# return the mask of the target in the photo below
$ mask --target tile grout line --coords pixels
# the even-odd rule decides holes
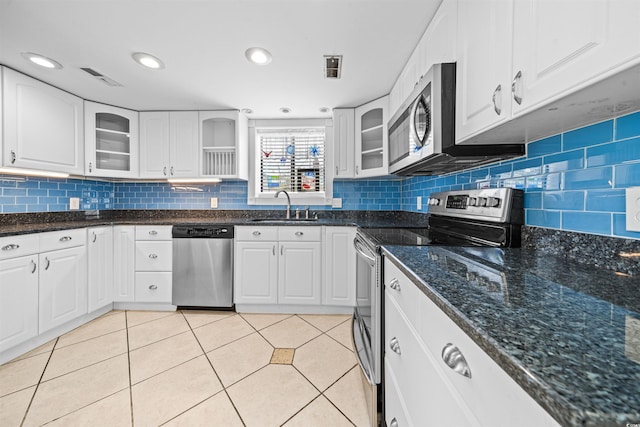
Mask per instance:
[[[44,367],[32,396],[26,409],[23,417],[20,424],[21,427],[23,426],[32,404],[34,400],[45,372],[48,365],[51,360],[54,351],[55,351],[57,343],[58,343],[59,337],[57,337],[53,347],[47,360],[47,362]]]
[[[193,335],[201,349],[205,358],[211,367],[222,388],[222,389],[231,403],[236,413],[242,424],[246,427],[246,425],[235,404],[229,395],[227,391],[227,389],[222,381],[219,376],[212,363],[199,340],[193,329],[189,323],[185,315],[181,310],[180,312],[181,314],[187,323],[188,326]],[[212,396],[211,395],[208,399],[214,396],[219,393],[217,393]],[[226,317],[225,318],[225,319],[229,317],[232,317],[230,316]],[[187,412],[185,411],[180,414]],[[247,322],[245,321],[243,317],[243,321]],[[192,409],[191,407],[189,410]],[[215,322],[210,322],[213,323]]]
[[[132,397],[131,371],[130,354],[129,335],[128,316],[127,312],[129,311],[125,310],[125,327],[126,331],[127,353],[128,370],[129,382],[129,388],[128,386],[129,391],[130,405],[129,404],[130,410],[130,419],[132,427],[135,425],[134,422],[133,395]]]

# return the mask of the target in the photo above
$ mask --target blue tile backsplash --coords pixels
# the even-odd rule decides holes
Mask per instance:
[[[610,120],[528,143],[526,156],[461,172],[441,176],[334,181],[334,198],[342,198],[342,210],[398,210],[426,212],[428,195],[438,191],[507,186],[525,190],[525,216],[527,225],[549,228],[640,239],[640,233],[625,231],[625,204],[624,187],[640,186],[640,111]],[[11,178],[0,178],[0,213],[47,212],[69,210],[69,197],[79,197],[81,210],[136,209],[209,209],[210,197],[217,197],[219,210],[276,209],[283,207],[281,203],[268,206],[247,205],[247,183],[243,181],[225,181],[219,184],[176,188],[164,183],[110,182],[76,179],[27,178],[15,181]],[[422,197],[422,209],[417,209],[417,195]],[[326,206],[311,206],[315,210],[332,209]]]

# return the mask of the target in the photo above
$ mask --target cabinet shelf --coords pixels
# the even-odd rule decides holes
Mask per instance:
[[[130,153],[115,151],[106,150],[96,149],[95,152],[97,153],[114,155],[125,156],[130,156]]]
[[[98,132],[102,132],[114,134],[121,135],[128,137],[130,137],[130,132],[118,131],[102,128],[96,128],[97,133]]]
[[[367,128],[368,129],[362,129],[361,133],[364,134],[371,132],[373,132],[379,129],[383,129],[384,125],[382,124],[375,126]]]
[[[366,150],[361,152],[362,156],[371,155],[382,155],[383,151],[383,148],[379,147],[381,148],[377,148]]]

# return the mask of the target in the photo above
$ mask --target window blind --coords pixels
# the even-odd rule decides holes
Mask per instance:
[[[256,129],[259,150],[260,186],[260,193],[273,192],[284,190],[289,192],[312,193],[325,191],[325,133],[324,128],[310,128],[306,129]]]

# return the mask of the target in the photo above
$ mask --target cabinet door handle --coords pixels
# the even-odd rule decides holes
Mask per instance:
[[[390,288],[394,290],[399,291],[401,290],[399,282],[400,281],[396,278],[394,278],[390,281],[389,286]]]
[[[272,248],[272,252],[274,257],[276,255],[275,251],[276,249],[275,248],[275,244]]]
[[[158,288],[157,285],[153,285],[153,284],[149,286],[149,289],[152,290],[156,290]]]
[[[31,273],[34,274],[36,272],[37,268],[37,264],[32,260],[31,259],[32,268],[33,266]]]
[[[256,237],[257,237],[261,235],[261,232],[259,231],[255,231],[251,234]]]
[[[170,175],[173,176],[174,174],[174,168],[172,165],[170,168]]]
[[[299,231],[294,233],[296,234],[295,235],[299,237],[303,236],[304,234],[303,232]]]
[[[8,251],[15,250],[19,249],[20,245],[16,244],[9,244],[2,247],[3,252],[4,251]]]
[[[70,236],[64,236],[59,239],[60,242],[67,242],[72,240],[72,237]]]
[[[11,164],[14,164],[16,160],[16,155],[14,150],[11,150]]]
[[[392,427],[398,427],[399,425],[397,419],[394,417],[391,421],[389,426]]]
[[[390,341],[389,345],[391,350],[399,355],[401,355],[401,352],[398,340],[396,337],[393,337]]]
[[[514,100],[515,100],[518,105],[521,105],[523,98],[521,92],[521,87],[520,83],[522,79],[522,72],[518,71],[514,78],[512,82],[512,86],[511,88]]]
[[[158,255],[156,254],[152,254],[154,253],[148,255],[150,256],[147,256],[151,259],[157,259],[158,257]]]
[[[89,162],[89,166],[88,168],[90,174],[92,171],[92,162]]]
[[[355,165],[355,172],[357,176],[359,174],[359,170],[358,165]]]
[[[455,345],[449,343],[442,349],[442,358],[446,365],[459,374],[469,378],[471,378],[471,374],[470,369],[464,357],[460,351]]]
[[[501,115],[502,105],[502,92],[501,94],[502,89],[500,84],[499,84],[494,91],[492,96],[492,100],[494,108],[494,112],[495,111],[497,115]]]
[[[48,270],[50,266],[50,262],[51,263],[49,259],[47,258],[49,257],[45,257],[46,264],[45,269],[46,270]]]
[[[165,165],[163,168],[163,175],[166,176],[167,176],[167,168]]]
[[[93,236],[92,243],[95,243],[97,239],[97,235],[94,231],[92,234]]]
[[[159,233],[155,230],[152,230],[148,232],[149,235],[154,236],[158,234]]]
[[[284,246],[282,245],[281,244],[280,254],[283,255]]]

